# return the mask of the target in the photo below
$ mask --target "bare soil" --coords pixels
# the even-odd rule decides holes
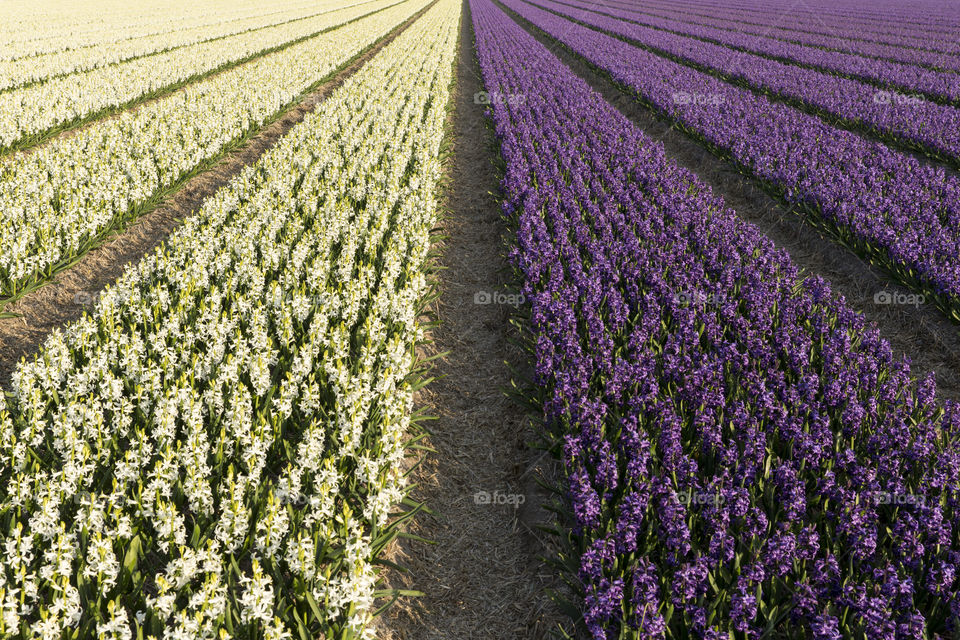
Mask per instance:
[[[580,58],[555,41],[546,37],[528,22],[498,3],[500,7],[550,50],[567,66],[651,138],[663,145],[668,156],[693,172],[745,220],[755,225],[779,247],[787,250],[795,264],[807,273],[820,275],[830,282],[832,289],[843,296],[848,304],[878,326],[883,336],[890,342],[895,354],[909,357],[915,376],[935,372],[940,397],[960,400],[960,329],[932,305],[878,304],[874,297],[881,292],[906,295],[913,293],[885,273],[805,224],[799,214],[791,212],[769,194],[754,180],[738,172],[733,165],[717,157],[698,142],[675,127],[673,123],[641,104]]]
[[[441,295],[432,311],[439,321],[421,355],[450,352],[437,362],[432,374],[440,377],[419,393],[417,404],[438,419],[427,424],[431,433],[426,443],[434,449],[411,477],[418,485],[411,498],[425,503],[435,515],[419,514],[407,531],[435,544],[401,538],[390,551],[389,559],[409,569],[409,574],[390,570],[385,576],[389,587],[420,590],[426,596],[402,599],[377,619],[378,637],[384,640],[537,640],[549,637],[562,618],[545,591],[559,588],[554,570],[540,560],[553,553],[551,539],[537,529],[537,525],[551,523],[552,515],[540,506],[551,498],[535,481],[536,476],[553,477],[552,457],[527,445],[537,437],[525,412],[502,392],[511,384],[511,365],[522,368],[526,357],[513,343],[509,319],[514,310],[509,304],[481,304],[485,293],[508,295],[512,274],[504,260],[505,228],[496,199],[499,181],[493,162],[496,152],[493,133],[487,127],[483,108],[473,98],[483,87],[474,53],[469,8],[465,2],[453,109],[447,133],[452,145],[445,172],[445,209],[437,277]]]
[[[120,277],[126,268],[157,247],[180,225],[183,219],[193,214],[206,198],[225,185],[245,167],[255,162],[321,102],[432,6],[432,3],[413,16],[290,109],[281,117],[250,138],[245,144],[225,155],[215,166],[191,179],[152,211],[142,216],[101,245],[85,254],[76,265],[59,273],[47,284],[5,307],[2,311],[17,314],[15,318],[0,319],[0,388],[9,388],[11,374],[20,360],[36,352],[51,331],[82,316],[85,310],[89,310],[103,288]]]

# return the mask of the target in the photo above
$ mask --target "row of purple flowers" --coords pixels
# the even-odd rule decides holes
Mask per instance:
[[[767,57],[791,64],[806,66],[830,73],[842,75],[874,83],[883,88],[906,94],[920,94],[934,102],[960,103],[960,74],[948,71],[939,71],[902,63],[811,47],[745,33],[692,24],[670,19],[643,15],[635,11],[620,9],[605,5],[598,9],[595,4],[585,4],[609,16],[632,21],[679,35],[689,36],[742,51]]]
[[[758,15],[755,11],[746,12],[726,5],[697,10],[673,4],[666,6],[645,2],[641,4],[612,0],[604,6],[634,11],[645,16],[674,19],[684,23],[742,32],[763,37],[872,57],[876,57],[901,62],[951,70],[960,69],[960,58],[956,44],[957,28],[941,34],[929,27],[920,27],[905,33],[902,27],[896,35],[862,28],[855,23],[851,24],[842,19],[829,21],[823,17],[798,25],[793,23],[793,11],[783,6],[779,11],[769,16]]]
[[[755,90],[808,107],[841,122],[879,133],[885,139],[895,141],[937,159],[943,159],[955,166],[960,165],[960,109],[914,97],[881,90],[870,84],[784,63],[692,38],[677,35],[585,9],[571,3],[548,0],[531,0],[537,5],[603,31],[626,38],[642,46],[705,70],[724,79],[734,80]]]
[[[871,24],[880,24],[892,30],[900,26],[936,26],[944,28],[960,25],[960,14],[952,0],[922,0],[906,5],[899,0],[876,0],[868,4],[855,0],[809,0],[802,5],[795,5],[789,0],[725,0],[723,6],[758,14],[777,14],[805,19],[823,25],[829,20],[839,18]],[[677,0],[676,7],[694,6],[708,8],[718,6],[709,0]],[[644,2],[664,3],[670,0],[644,0]]]
[[[813,116],[626,43],[614,37],[583,26],[521,0],[504,0],[504,4],[636,93],[638,98],[665,114],[809,215],[813,221],[827,225],[849,246],[880,263],[909,286],[919,288],[953,318],[960,321],[960,178],[849,131],[836,128]]]
[[[562,464],[569,531],[584,624],[593,638],[758,638],[765,632],[822,640],[845,637],[914,638],[954,629],[960,609],[956,574],[960,561],[960,406],[938,403],[932,378],[912,380],[907,362],[894,358],[889,345],[818,278],[802,278],[788,257],[752,226],[745,223],[691,173],[666,159],[662,146],[651,141],[489,0],[470,0],[477,53],[488,92],[525,98],[492,103],[491,112],[505,165],[503,210],[517,231],[510,255],[530,307],[529,337],[544,416]]]
[[[662,6],[684,12],[697,11],[702,14],[715,15],[718,9],[733,14],[778,24],[798,22],[806,29],[830,33],[852,27],[872,33],[890,34],[895,37],[911,34],[915,37],[932,36],[939,41],[950,41],[960,24],[960,17],[952,0],[922,0],[906,5],[898,0],[865,4],[857,0],[826,0],[798,5],[790,0],[750,1],[726,0],[721,7],[709,0],[644,0],[643,7]],[[630,0],[606,0],[606,4],[625,4],[637,9],[639,4]]]

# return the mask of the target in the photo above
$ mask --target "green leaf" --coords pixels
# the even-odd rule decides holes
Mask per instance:
[[[138,564],[138,560],[140,553],[141,541],[138,533],[130,541],[126,554],[124,558],[123,565],[126,570],[132,577],[136,571]]]
[[[317,620],[324,620],[323,616],[311,592],[306,590],[305,595],[306,600]]]

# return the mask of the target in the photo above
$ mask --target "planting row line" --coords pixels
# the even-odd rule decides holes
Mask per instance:
[[[960,74],[940,71],[904,64],[804,46],[734,31],[692,25],[674,20],[643,16],[637,12],[604,7],[599,13],[671,32],[675,34],[693,37],[749,53],[760,55],[791,64],[812,67],[819,70],[863,80],[910,95],[919,94],[938,102],[960,103]],[[571,0],[563,4],[589,9],[596,6],[582,0]]]
[[[827,227],[848,247],[878,262],[908,285],[928,294],[951,318],[960,322],[960,179],[857,134],[829,126],[820,119],[626,43],[519,0],[503,0],[506,5],[595,66],[607,72],[642,101],[681,125],[684,129],[752,175],[812,220]],[[678,101],[677,94],[695,98]]]
[[[868,8],[858,2],[825,2],[815,5],[796,6],[786,2],[746,2],[732,1],[724,3],[724,11],[739,11],[752,17],[766,16],[767,22],[774,22],[774,16],[780,16],[784,19],[799,20],[803,24],[825,29],[832,25],[844,27],[853,24],[883,32],[898,34],[910,29],[948,35],[960,25],[960,18],[953,9],[952,3],[934,1],[916,2],[908,7],[899,2],[875,3]],[[674,5],[681,8],[705,10],[716,6],[699,0],[683,0]]]
[[[949,4],[933,2],[918,3],[905,9],[900,5],[881,6],[877,12],[862,11],[863,6],[855,2],[800,6],[794,7],[786,3],[749,3],[730,1],[717,8],[725,16],[738,17],[745,20],[756,20],[763,24],[776,23],[775,16],[782,17],[778,24],[820,33],[831,33],[831,25],[843,30],[866,31],[872,33],[894,35],[929,33],[935,35],[948,35],[959,23],[949,17]],[[678,12],[705,15],[709,15],[707,3],[694,0],[686,0],[674,4]],[[661,0],[655,0],[643,6],[664,8],[665,3]],[[622,4],[637,8],[638,4],[623,0],[613,0],[617,4]]]
[[[159,93],[166,93],[180,86],[217,71],[317,36],[330,29],[387,7],[398,4],[399,0],[373,0],[326,12],[311,18],[183,47],[166,52],[55,79],[0,94],[0,151],[30,146],[68,127],[96,118],[105,112],[125,108]]]
[[[677,35],[549,0],[531,0],[537,5],[587,25],[624,38],[643,47],[706,71],[724,80],[735,82],[826,116],[847,126],[853,126],[955,166],[960,166],[960,109],[924,100],[909,99],[865,83],[788,64],[692,38]]]
[[[4,298],[15,296],[49,278],[56,269],[78,257],[114,226],[137,216],[232,145],[238,143],[340,67],[424,7],[430,0],[407,0],[332,31],[226,71],[120,117],[99,122],[69,138],[59,138],[28,154],[13,155],[0,163],[0,294]]]
[[[888,344],[818,278],[802,278],[786,253],[741,219],[691,173],[667,159],[662,146],[653,142],[488,0],[471,0],[481,70],[489,93],[523,98],[493,102],[493,117],[505,164],[503,210],[518,234],[511,255],[530,305],[529,338],[545,420],[563,471],[565,559],[586,627],[592,638],[816,638],[918,638],[955,632],[960,611],[956,573],[960,559],[960,406],[937,404],[933,379],[912,380],[907,362],[895,360]]]
[[[933,29],[918,27],[906,34],[901,30],[894,34],[867,30],[842,20],[829,22],[815,21],[798,25],[791,23],[784,25],[785,17],[783,13],[765,16],[732,8],[728,6],[685,10],[677,5],[664,6],[660,3],[645,3],[642,7],[630,2],[613,1],[610,6],[656,17],[670,18],[703,26],[711,26],[836,50],[924,65],[954,69],[960,64],[956,42],[956,30],[939,34]]]
[[[307,6],[314,3],[286,0],[271,6],[271,11],[265,13],[263,4],[244,0],[233,2],[215,0],[199,5],[181,0],[174,2],[139,2],[135,4],[126,3],[121,0],[100,0],[82,5],[53,5],[11,0],[0,7],[0,31],[4,45],[0,53],[0,60],[9,60],[119,42],[130,39],[177,33],[182,30],[213,26],[258,16],[267,16]]]
[[[209,41],[266,29],[295,21],[300,21],[339,9],[343,9],[361,2],[344,3],[333,0],[328,0],[304,9],[283,11],[280,15],[256,16],[170,32],[140,38],[128,39],[113,43],[72,49],[15,60],[0,61],[0,91],[8,90],[62,76],[116,64],[129,60]],[[240,49],[247,51],[247,56],[252,51],[247,44],[240,42]],[[315,28],[305,34],[319,30]]]
[[[34,359],[19,366],[0,418],[0,547],[0,637],[264,639],[371,638],[378,556],[406,516],[395,512],[407,492],[404,469],[417,371],[414,350],[424,331],[416,322],[429,290],[426,271],[440,169],[439,158],[460,10],[455,0],[441,0],[258,161],[210,199],[164,245],[127,272],[101,296],[94,313],[52,335]]]

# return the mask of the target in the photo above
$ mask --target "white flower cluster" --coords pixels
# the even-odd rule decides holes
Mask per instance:
[[[174,31],[77,48],[71,48],[40,55],[0,61],[0,92],[51,78],[116,64],[130,59],[163,52],[180,47],[186,48],[185,52],[192,57],[197,48],[189,46],[216,39],[224,39],[223,44],[238,48],[237,52],[246,51],[247,55],[258,50],[253,39],[229,38],[238,34],[251,35],[264,34],[272,37],[260,41],[260,49],[299,37],[296,31],[285,30],[284,34],[294,34],[285,40],[276,41],[278,26],[295,20],[312,25],[317,24],[309,19],[321,14],[344,9],[355,4],[326,0],[306,6],[276,10],[277,5],[272,5],[273,11],[265,15],[261,11],[249,17],[224,16],[220,22],[193,27],[180,27]],[[299,33],[307,35],[330,25],[326,25]],[[143,71],[155,70],[159,67],[142,66]],[[225,61],[239,59],[242,55],[233,55]],[[217,62],[217,57],[208,56],[208,61]],[[189,69],[180,61],[181,69]],[[42,25],[37,25],[36,31],[43,29]]]
[[[356,5],[302,20],[182,47],[165,52],[54,79],[47,82],[0,93],[0,149],[30,140],[50,129],[95,114],[107,108],[118,107],[141,97],[188,80],[195,76],[288,42],[303,38],[392,4],[398,0],[380,0],[371,4]],[[17,62],[31,68],[33,58]]]
[[[56,140],[28,154],[18,154],[0,163],[0,296],[11,296],[34,279],[44,279],[54,267],[83,253],[93,239],[123,218],[136,216],[138,208],[232,142],[271,117],[313,83],[321,79],[427,4],[429,0],[408,0],[403,3],[197,83],[135,111],[96,124],[71,137]]]
[[[84,637],[167,639],[335,637],[369,638],[375,583],[374,556],[390,532],[391,511],[404,497],[406,482],[402,469],[413,398],[414,346],[423,337],[416,311],[427,290],[425,271],[441,167],[439,157],[461,11],[457,0],[441,0],[261,158],[208,200],[165,244],[131,268],[100,299],[93,314],[51,335],[38,355],[15,371],[12,396],[0,406],[0,542],[0,638],[28,629],[32,637],[59,638],[67,628]]]
[[[0,60],[8,60],[117,43],[123,41],[169,34],[173,35],[181,31],[269,15],[306,6],[316,6],[316,2],[275,0],[267,6],[255,0],[205,0],[201,3],[184,0],[143,0],[133,3],[123,0],[95,0],[79,3],[68,0],[5,0],[0,6]]]

